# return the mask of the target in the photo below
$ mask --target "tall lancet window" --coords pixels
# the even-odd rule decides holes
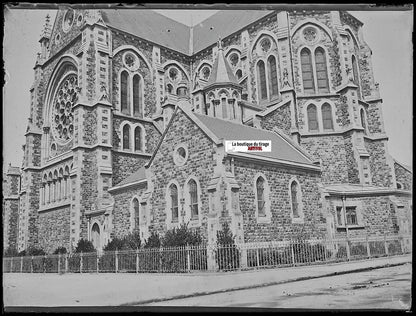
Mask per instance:
[[[358,66],[357,61],[355,57],[356,56],[352,56],[352,62],[353,80],[354,84],[358,86],[358,90],[357,91],[359,99],[361,96],[360,86],[359,79]]]
[[[328,103],[324,103],[326,104],[323,104],[321,109],[322,113],[323,126],[324,130],[333,130],[333,126],[332,111],[331,107]]]
[[[302,77],[304,92],[307,93],[314,93],[315,91],[312,63],[311,54],[309,50],[310,49],[304,48],[301,52],[301,65]]]
[[[142,93],[141,95],[142,89],[142,81],[139,75],[135,75],[133,78],[133,115],[137,117],[141,117],[143,116],[142,105]]]
[[[257,65],[258,78],[259,82],[258,81],[259,94],[260,100],[266,100],[267,98],[267,94],[266,77],[265,66],[264,62],[260,60]]]
[[[122,113],[126,114],[130,114],[129,104],[128,99],[128,94],[129,88],[128,81],[129,77],[127,72],[125,71],[124,70],[121,74],[121,85],[120,83],[121,89],[121,109]]]
[[[271,96],[272,99],[278,96],[278,80],[277,76],[276,59],[274,56],[270,56],[268,59],[269,82],[269,89]]]
[[[123,136],[122,134],[123,140],[123,149],[130,149],[130,127],[127,123],[123,128]]]
[[[314,104],[310,104],[307,108],[307,112],[308,126],[309,131],[318,131],[317,109]]]
[[[227,103],[226,98],[222,98],[221,100],[222,112],[222,117],[225,119],[227,119]]]
[[[318,89],[319,92],[329,92],[328,76],[327,69],[325,51],[321,48],[320,47],[315,50],[315,59],[316,73]]]
[[[177,211],[179,210],[178,205],[178,190],[176,185],[171,183],[170,190],[171,205],[172,219],[173,221],[177,221],[179,212]]]
[[[135,144],[134,150],[137,151],[142,151],[142,138],[141,127],[137,126],[134,131],[134,146]]]

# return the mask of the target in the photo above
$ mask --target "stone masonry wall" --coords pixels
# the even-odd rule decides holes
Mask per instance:
[[[114,199],[113,222],[113,226],[112,237],[116,237],[121,238],[126,235],[130,232],[131,218],[131,203],[132,199],[136,196],[140,199],[141,194],[147,189],[147,185],[141,184],[137,186],[113,193]]]
[[[249,163],[235,160],[235,177],[240,187],[240,207],[243,215],[244,235],[245,242],[279,240],[296,237],[302,231],[306,236],[315,237],[323,236],[325,232],[325,219],[322,212],[322,203],[318,186],[319,178],[319,174],[303,171],[298,171],[290,168],[286,168],[270,166],[265,166],[255,163]],[[255,191],[254,180],[257,173],[260,172],[264,174],[270,188],[271,214],[271,223],[258,223],[255,214]],[[302,195],[302,200],[304,216],[304,224],[293,224],[291,218],[291,210],[289,194],[289,181],[294,176],[299,182]]]
[[[64,207],[59,209],[55,209],[51,211],[43,212],[39,214],[39,246],[43,249],[48,253],[52,253],[56,249],[59,247],[65,247],[69,252],[70,242],[70,207]]]
[[[213,158],[214,152],[212,141],[184,114],[178,113],[174,118],[162,144],[155,156],[150,168],[154,176],[153,182],[154,190],[151,197],[151,207],[153,215],[153,229],[162,234],[166,231],[166,227],[165,223],[166,217],[165,208],[166,204],[165,197],[168,183],[172,180],[176,180],[180,186],[179,190],[183,190],[183,187],[187,178],[192,175],[198,179],[201,190],[199,194],[201,201],[201,209],[199,210],[202,221],[202,229],[201,229],[206,239],[207,227],[207,215],[209,210],[207,186],[213,174],[214,162]],[[173,160],[173,154],[175,146],[181,143],[186,143],[188,147],[188,158],[186,162],[183,166],[176,166]]]
[[[399,164],[398,163],[394,163],[394,170],[396,177],[396,181],[397,181],[401,183],[403,187],[402,186],[403,189],[411,191],[412,189],[412,185],[413,177],[412,173],[408,170],[404,168]]]
[[[4,240],[3,245],[5,251],[8,248],[13,249],[17,249],[18,235],[18,228],[19,206],[19,199],[9,199],[4,201],[3,218],[3,236]]]
[[[263,117],[260,124],[262,129],[270,130],[272,131],[274,127],[276,127],[283,131],[283,132],[289,136],[291,136],[290,129],[291,131],[291,115],[290,106],[289,104],[287,105],[279,108],[274,111]]]
[[[387,163],[385,140],[379,141],[373,141],[365,139],[364,143],[366,148],[370,155],[370,168],[371,172],[372,184],[376,186],[389,187],[393,186],[393,181],[390,167]]]

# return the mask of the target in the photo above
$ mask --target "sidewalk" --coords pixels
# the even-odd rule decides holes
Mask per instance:
[[[136,305],[173,299],[245,289],[322,277],[340,274],[358,272],[365,270],[409,263],[413,260],[410,254],[408,255],[342,263],[308,266],[293,267],[219,273],[163,274],[159,273],[133,274],[66,274],[62,275],[54,274],[20,274],[8,273],[3,275],[4,305],[9,306],[105,306]]]

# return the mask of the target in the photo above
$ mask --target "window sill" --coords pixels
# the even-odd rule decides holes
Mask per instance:
[[[346,226],[337,226],[336,229],[339,230],[346,230],[346,228],[350,229],[349,230],[353,229],[351,230],[358,229],[365,229],[365,226],[361,225],[347,225],[347,227]]]
[[[66,199],[58,202],[48,203],[47,205],[43,205],[40,207],[38,213],[48,211],[65,206],[69,206],[70,204],[71,203],[69,198]]]

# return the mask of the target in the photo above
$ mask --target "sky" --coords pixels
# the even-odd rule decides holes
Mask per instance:
[[[373,69],[376,82],[380,82],[380,94],[383,101],[382,107],[386,133],[389,138],[388,147],[390,154],[397,160],[407,165],[412,166],[413,134],[412,124],[413,120],[412,102],[413,84],[413,48],[411,39],[413,27],[413,11],[349,11],[356,17],[364,23],[364,38],[372,50]],[[3,87],[3,169],[9,164],[20,167],[23,156],[22,146],[25,142],[24,134],[26,129],[30,108],[30,96],[29,91],[34,79],[33,67],[36,60],[36,55],[40,48],[38,41],[45,19],[46,14],[50,13],[52,23],[56,11],[48,10],[39,10],[9,9],[5,8],[5,14],[3,48],[3,55],[5,71],[5,83]],[[157,10],[158,12],[187,25],[197,24],[217,11],[210,10]]]

